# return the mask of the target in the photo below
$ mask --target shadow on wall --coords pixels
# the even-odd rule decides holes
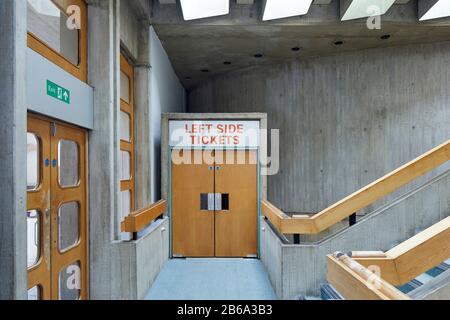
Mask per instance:
[[[151,190],[153,203],[161,198],[161,113],[174,112],[182,113],[186,112],[186,91],[179,80],[165,51],[153,27],[151,27],[150,37],[151,63],[150,79],[151,87],[150,93],[151,127],[152,132],[151,147],[152,156],[151,167],[152,186]]]

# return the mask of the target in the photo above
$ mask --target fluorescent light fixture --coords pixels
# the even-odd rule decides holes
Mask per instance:
[[[180,0],[184,18],[184,20],[191,20],[224,15],[229,14],[229,0]]]
[[[341,10],[345,12],[342,17],[342,21],[364,18],[374,16],[379,16],[385,14],[389,10],[396,0],[346,0],[341,3]]]
[[[278,19],[296,16],[303,15],[307,14],[311,5],[314,0],[266,0],[265,5],[263,17],[263,21]]]
[[[419,20],[421,21],[434,19],[448,17],[450,16],[450,1],[448,0],[439,0],[437,1],[433,1],[435,2],[425,13]]]

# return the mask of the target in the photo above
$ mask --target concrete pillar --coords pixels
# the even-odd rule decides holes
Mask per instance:
[[[26,126],[26,93],[25,89],[26,75],[26,0],[1,0],[0,5],[0,133],[0,144],[2,148],[0,155],[0,176],[2,180],[0,188],[0,299],[26,299],[27,289],[26,240]]]
[[[89,135],[90,205],[90,299],[112,299],[114,280],[112,262],[114,258],[111,244],[117,237],[117,221],[119,185],[118,169],[119,145],[118,119],[119,115],[119,90],[120,36],[118,19],[119,15],[119,2],[112,0],[92,0],[88,2],[89,39],[88,46],[89,83],[94,89],[94,129]]]
[[[142,208],[151,204],[151,189],[152,185],[151,180],[151,141],[150,110],[150,25],[148,20],[144,19],[140,22],[139,35],[139,45],[137,61],[135,68],[135,140],[136,170],[136,208]]]

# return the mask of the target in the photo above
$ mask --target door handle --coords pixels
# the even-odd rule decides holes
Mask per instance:
[[[208,211],[214,211],[215,209],[215,194],[213,193],[209,193],[208,196]]]
[[[216,193],[215,195],[214,193],[215,207],[214,205],[215,211],[222,211],[222,194],[220,193]]]
[[[229,194],[227,193],[216,193],[215,196],[215,210],[218,211],[225,213],[229,211],[230,210],[229,203]]]

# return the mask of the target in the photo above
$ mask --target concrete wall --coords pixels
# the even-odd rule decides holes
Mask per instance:
[[[117,258],[112,249],[112,241],[117,238],[118,222],[116,218],[119,206],[117,194],[119,193],[118,159],[119,155],[118,147],[119,135],[118,131],[119,101],[119,79],[120,37],[118,27],[119,7],[117,2],[111,1],[96,0],[90,2],[88,9],[88,48],[89,83],[94,89],[94,129],[89,134],[89,161],[90,221],[90,246],[90,299],[111,299],[115,291],[116,279],[121,278],[115,273],[114,264]]]
[[[269,178],[269,200],[287,212],[317,212],[450,138],[450,42],[427,45],[377,49],[295,61],[280,65],[245,70],[214,78],[189,92],[188,107],[189,112],[268,112],[269,128],[281,128],[281,170],[279,174]],[[423,183],[423,178],[401,193]]]
[[[428,295],[426,296],[424,300],[450,300],[450,285],[448,277],[446,280],[446,284],[441,286],[442,287],[437,288],[432,292]]]
[[[2,148],[0,155],[0,174],[2,181],[0,188],[0,201],[1,207],[0,220],[0,299],[26,299],[27,288],[26,237],[26,161],[22,161],[27,158],[26,147],[26,94],[25,90],[26,74],[25,68],[26,58],[26,19],[27,13],[25,0],[1,0],[0,5],[0,109],[0,144]]]
[[[161,153],[161,114],[167,112],[176,112],[183,113],[186,109],[186,93],[184,88],[181,84],[173,69],[170,61],[158,37],[153,28],[150,31],[151,81],[151,105],[150,109],[151,115],[151,132],[152,136],[151,141],[152,150],[153,154],[150,161],[152,182],[152,201],[158,201],[161,197],[161,169],[160,165]]]
[[[270,228],[264,219],[261,224],[265,232],[261,232],[262,259],[277,294],[281,299],[292,299],[300,295],[319,296],[319,285],[326,282],[326,255],[338,251],[347,252],[352,251],[385,251],[391,248],[450,215],[450,170],[426,184],[414,190],[379,209],[364,218],[354,226],[346,229],[316,244],[302,245],[284,245]]]
[[[117,242],[113,243],[112,248],[113,253],[119,263],[114,264],[114,273],[116,277],[113,282],[115,287],[112,293],[111,299],[143,299],[161,270],[169,258],[168,254],[169,242],[169,223],[167,218],[155,222],[144,236],[137,241],[125,242]]]
[[[140,25],[135,13],[131,7],[129,0],[120,0],[120,35],[122,46],[122,48],[125,48],[129,55],[136,58],[139,53],[139,37]]]
[[[136,207],[142,208],[150,204],[151,181],[149,172],[150,164],[151,119],[150,100],[151,95],[150,78],[150,29],[148,21],[137,18],[136,14],[126,1],[92,0],[89,5],[89,83],[94,89],[94,129],[89,133],[90,195],[90,299],[142,299],[168,257],[168,235],[163,230],[168,228],[166,220],[157,222],[141,236],[138,241],[121,241],[119,211],[120,205],[119,152],[120,68],[120,53],[124,51],[135,68],[136,164]]]
[[[426,283],[418,288],[410,292],[409,295],[412,299],[417,300],[450,300],[450,270],[447,270],[435,278]]]

